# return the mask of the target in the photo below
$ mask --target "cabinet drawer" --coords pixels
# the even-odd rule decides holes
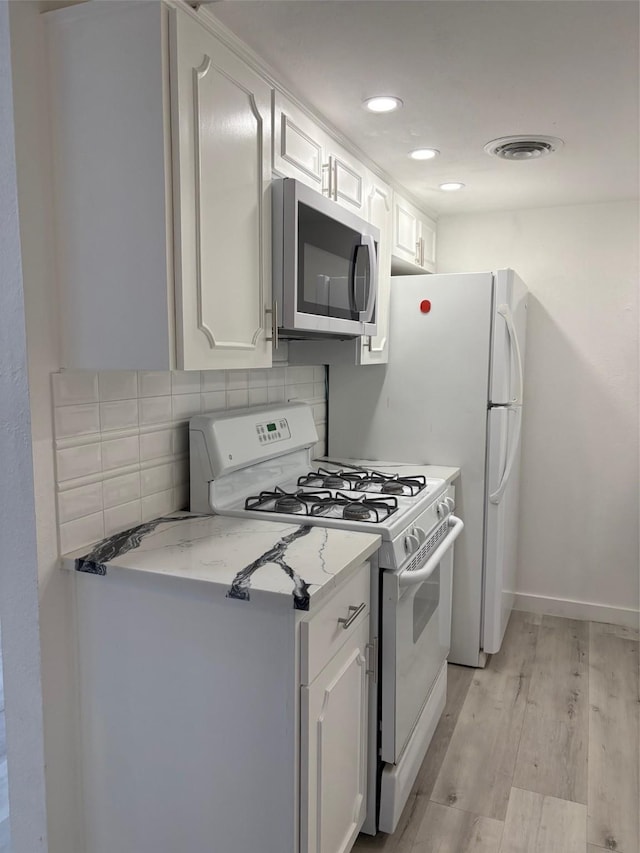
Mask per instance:
[[[307,622],[301,624],[301,684],[310,684],[341,647],[353,634],[368,615],[370,606],[370,567],[368,562],[363,564],[353,577]],[[346,626],[338,620],[350,620]]]

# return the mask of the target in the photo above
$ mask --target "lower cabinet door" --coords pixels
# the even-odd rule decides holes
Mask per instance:
[[[359,628],[310,685],[301,688],[301,853],[347,853],[351,848],[364,821],[366,810],[368,697],[366,649],[369,637],[369,620],[368,616]]]

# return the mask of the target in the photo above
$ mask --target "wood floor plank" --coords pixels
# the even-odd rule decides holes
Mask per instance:
[[[535,615],[513,611],[500,652],[492,657],[485,669],[475,672],[431,797],[433,801],[497,820],[505,819],[525,710],[528,690],[533,665],[540,618]]]
[[[359,853],[378,853],[382,851],[386,853],[411,853],[414,841],[429,802],[427,798],[416,794],[412,792],[398,824],[396,831],[392,834],[379,833],[374,837],[360,834],[353,849]]]
[[[640,713],[638,671],[638,642],[611,628],[590,622],[589,671],[589,698],[590,702],[588,772],[588,840],[593,845],[622,853],[636,853],[640,848],[640,833],[638,809],[640,794],[638,759],[640,748]]]
[[[585,805],[571,802],[514,787],[511,791],[500,851],[500,853],[583,853],[586,849],[586,824],[587,810]]]
[[[445,806],[431,801],[427,808],[410,853],[497,853],[501,840],[504,825],[501,821],[479,816],[462,810]]]
[[[540,626],[533,669],[513,782],[514,786],[558,798],[587,804],[587,764],[588,742],[588,662],[589,630],[588,623],[545,615]]]

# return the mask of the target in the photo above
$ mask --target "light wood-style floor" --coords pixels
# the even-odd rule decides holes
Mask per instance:
[[[484,671],[449,665],[447,705],[395,834],[359,837],[354,849],[360,853],[379,851],[386,853],[599,853],[603,850],[640,853],[639,811],[640,717],[638,633],[622,627],[513,612],[501,652],[492,657]]]

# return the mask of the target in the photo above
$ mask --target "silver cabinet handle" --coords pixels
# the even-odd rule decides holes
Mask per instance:
[[[420,237],[416,242],[415,263],[419,265],[420,263],[420,246],[421,242]]]
[[[328,197],[333,199],[333,164],[332,162],[333,158],[329,156],[329,162],[322,164],[323,182],[322,193]],[[328,176],[328,185],[326,188],[324,185],[324,175],[326,169]]]
[[[274,300],[272,308],[265,308],[265,314],[271,315],[271,336],[264,339],[273,342],[273,348],[278,350],[279,344],[278,315],[278,308],[277,301]]]
[[[373,676],[373,684],[377,683],[378,679],[378,651],[377,653],[378,641],[375,637],[371,643],[366,644],[366,648],[370,653],[370,662],[371,668],[366,669],[366,673]]]
[[[423,237],[420,238],[421,248],[421,265],[424,266],[424,254],[425,242]]]
[[[358,607],[351,605],[349,607],[350,615],[347,617],[338,618],[338,623],[343,625],[344,630],[348,628],[366,608],[366,602],[362,602]]]

